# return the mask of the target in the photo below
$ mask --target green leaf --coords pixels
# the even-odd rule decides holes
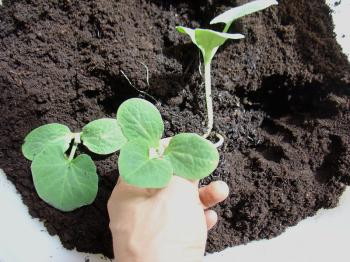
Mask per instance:
[[[193,29],[181,26],[176,26],[177,31],[183,34],[187,34],[191,39],[194,44],[198,46],[197,47],[201,49],[201,48],[197,43],[195,36],[195,29]]]
[[[277,5],[279,3],[275,0],[256,0],[240,6],[238,7],[233,8],[221,14],[213,19],[210,23],[211,24],[223,23],[231,25],[233,21],[237,20],[237,19],[247,15],[264,9],[269,7],[273,5]]]
[[[117,118],[118,122],[122,129],[124,136],[130,141],[141,138],[145,140],[149,146],[157,147],[164,131],[164,125],[161,116],[159,112],[155,106],[149,102],[145,100],[137,98],[133,98],[124,102],[119,108],[117,114]]]
[[[104,155],[105,154],[110,154],[120,149],[127,141],[123,134],[121,129],[116,119],[105,118],[93,121],[88,124],[83,128],[81,136],[83,143],[89,150],[95,153]]]
[[[39,127],[31,131],[25,138],[25,142],[22,146],[22,152],[25,157],[29,160],[33,160],[36,155],[49,146],[55,145],[61,147],[61,153],[64,153],[69,147],[70,143],[72,139],[72,134],[68,127],[61,124],[53,123],[51,124],[47,124]]]
[[[203,178],[209,175],[214,171],[218,164],[219,160],[219,155],[217,150],[213,144],[209,141],[196,134],[185,133],[176,135],[172,138],[169,145],[165,151],[164,158],[169,160],[171,162],[175,175],[189,179],[194,180]]]
[[[34,158],[31,168],[34,184],[37,192],[41,199],[56,208],[62,211],[71,211],[82,206],[90,204],[93,202],[97,194],[98,188],[98,178],[95,165],[90,156],[83,154],[70,161],[67,158],[62,152],[61,148],[57,146],[52,146],[46,148]]]
[[[145,140],[134,140],[127,143],[121,150],[118,162],[119,172],[123,180],[132,185],[144,188],[161,188],[166,186],[169,182],[172,176],[173,170],[170,162],[164,159],[158,158],[150,158],[150,148]]]
[[[241,39],[245,37],[241,34],[233,34],[223,33],[207,29],[192,29],[180,26],[177,27],[177,29],[180,33],[184,33],[190,36],[193,43],[201,50],[204,60],[204,64],[209,64],[220,46],[228,39]]]

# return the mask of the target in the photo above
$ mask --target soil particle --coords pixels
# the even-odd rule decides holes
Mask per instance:
[[[153,102],[144,92],[156,98],[165,123],[166,137],[181,132],[203,133],[205,124],[204,90],[199,72],[199,53],[188,39],[175,31],[175,25],[207,26],[210,18],[233,5],[241,4],[248,1],[119,0],[69,1],[18,0],[4,2],[0,10],[0,165],[20,193],[32,216],[41,218],[51,235],[57,234],[66,248],[112,256],[112,245],[106,203],[118,177],[117,154],[103,158],[94,156],[100,177],[98,196],[93,204],[69,213],[61,213],[39,199],[34,189],[30,172],[30,162],[25,160],[21,153],[21,146],[26,133],[44,123],[60,122],[78,130],[91,120],[106,116],[114,117],[118,106],[127,99],[133,97],[144,97]],[[213,63],[213,91],[215,118],[215,130],[225,136],[225,144],[220,150],[221,161],[217,170],[201,184],[206,184],[213,180],[222,179],[229,184],[231,191],[229,198],[216,209],[220,216],[218,225],[210,231],[207,251],[212,252],[258,239],[272,238],[303,219],[316,213],[319,208],[334,208],[346,185],[350,184],[349,168],[350,164],[350,66],[335,39],[330,11],[323,0],[280,0],[278,6],[239,20],[233,29],[246,35],[245,40],[228,42],[220,50]]]

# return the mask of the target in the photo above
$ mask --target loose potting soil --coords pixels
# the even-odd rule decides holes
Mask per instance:
[[[104,157],[94,156],[100,177],[98,197],[93,204],[68,213],[60,212],[40,200],[34,189],[30,169],[30,163],[21,155],[21,145],[27,133],[42,124],[56,122],[67,124],[73,131],[78,131],[89,121],[103,117],[114,117],[118,106],[129,97],[143,97],[155,103],[161,112],[165,123],[166,137],[181,132],[204,133],[206,117],[203,81],[199,72],[200,53],[188,38],[176,32],[175,25],[208,27],[209,20],[223,11],[248,1],[118,0],[79,1],[75,0],[7,0],[0,9],[0,165],[20,193],[32,216],[41,219],[51,235],[57,234],[66,248],[112,256],[112,245],[106,203],[118,177],[117,154]],[[234,24],[231,32],[241,32],[247,37],[243,40],[227,42],[220,50],[213,62],[213,93],[215,117],[215,130],[225,136],[225,144],[220,149],[221,160],[218,169],[201,184],[220,179],[227,181],[231,190],[229,198],[216,208],[220,217],[218,225],[210,231],[207,249],[208,253],[254,240],[274,237],[282,233],[286,228],[315,213],[319,208],[334,208],[346,185],[350,183],[350,144],[350,66],[335,39],[330,11],[323,0],[281,0],[277,6],[241,19]]]

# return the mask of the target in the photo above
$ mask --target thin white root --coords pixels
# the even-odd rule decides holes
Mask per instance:
[[[124,72],[125,71],[121,70],[120,71],[124,77],[132,87],[138,91],[139,91],[131,82],[130,80]]]
[[[161,103],[151,95],[146,92],[139,89],[135,87],[127,76],[124,72],[125,71],[121,70],[120,71],[123,76],[128,82],[130,85],[131,86],[138,92],[150,98],[158,105],[162,104]],[[149,86],[149,75],[147,66],[145,64],[147,71],[147,83]],[[143,64],[142,62],[139,63]]]
[[[219,141],[214,144],[215,147],[218,148],[222,146],[224,142],[224,138],[221,134],[217,133],[214,134],[218,137],[216,138],[219,138]]]
[[[149,79],[149,70],[146,64],[142,62],[138,62],[141,64],[145,67],[146,71],[146,81],[148,88],[150,86]]]

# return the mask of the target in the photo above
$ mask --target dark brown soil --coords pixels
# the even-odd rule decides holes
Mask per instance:
[[[62,213],[52,208],[39,199],[33,188],[29,162],[21,155],[20,148],[24,137],[32,129],[44,123],[55,122],[65,123],[76,131],[89,121],[105,116],[113,116],[121,102],[128,98],[143,95],[128,84],[122,73],[126,74],[136,87],[154,96],[165,120],[167,137],[182,131],[203,133],[205,120],[204,93],[198,69],[199,53],[188,39],[175,31],[175,25],[207,26],[208,20],[227,8],[247,1],[122,0],[118,1],[104,0],[86,1],[68,0],[5,1],[0,10],[0,165],[19,191],[32,216],[42,219],[51,234],[57,234],[65,247],[112,256],[111,240],[106,209],[106,203],[118,176],[117,155],[96,159],[100,180],[98,197],[92,205],[70,213]],[[215,112],[215,129],[226,136],[226,144],[221,150],[220,168],[203,183],[222,178],[230,185],[231,193],[227,201],[219,206],[220,222],[210,233],[207,251],[212,252],[254,240],[274,237],[306,217],[313,215],[318,209],[335,207],[346,185],[350,183],[350,145],[350,66],[335,40],[329,8],[320,0],[283,0],[279,6],[245,18],[236,23],[234,30],[246,34],[246,40],[227,43],[220,51],[213,63]],[[149,87],[146,80],[146,69],[142,63],[146,64],[150,73]]]

